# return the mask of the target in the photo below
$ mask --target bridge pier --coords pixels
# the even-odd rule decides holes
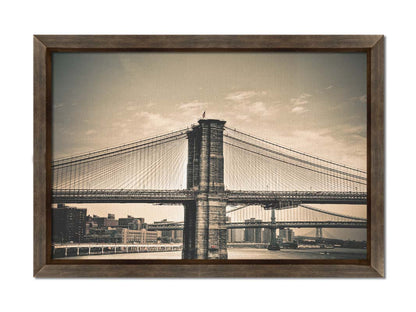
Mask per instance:
[[[184,205],[184,225],[183,238],[183,242],[182,259],[196,259],[195,251],[196,217],[196,203],[194,202],[192,203],[188,203]]]
[[[224,197],[211,195],[206,197],[203,195],[199,195],[197,201],[196,208],[197,206],[195,228],[195,259],[227,259],[226,230],[226,201]]]
[[[227,259],[226,230],[226,200],[224,186],[223,130],[225,121],[209,119],[199,120],[199,125],[195,126],[188,133],[188,156],[187,179],[187,188],[196,191],[197,195],[194,203],[185,204],[183,259]]]
[[[316,238],[321,239],[323,238],[322,227],[316,227]]]
[[[280,250],[280,247],[278,243],[277,244],[276,233],[276,225],[275,208],[272,208],[271,211],[271,220],[272,226],[270,229],[271,233],[271,237],[270,244],[268,247],[268,250],[273,250],[277,251]]]

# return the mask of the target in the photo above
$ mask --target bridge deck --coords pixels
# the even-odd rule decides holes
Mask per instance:
[[[340,192],[318,191],[280,191],[228,191],[227,194],[228,203],[245,204],[264,204],[282,201],[292,201],[304,203],[329,204],[367,204],[367,196],[366,192]]]
[[[81,189],[77,190],[53,190],[52,195],[52,202],[55,203],[150,203],[173,204],[180,204],[195,200],[195,195],[194,191],[186,190],[123,190],[101,189],[88,190],[86,189]]]
[[[278,222],[274,223],[268,222],[235,222],[227,223],[226,226],[227,229],[233,229],[258,228],[314,228],[318,227],[327,228],[367,228],[367,221],[285,221],[283,222]],[[148,224],[148,230],[183,230],[184,226],[182,225],[184,224],[173,223],[169,224]]]
[[[195,200],[198,191],[188,190],[133,190],[127,189],[123,190],[101,189],[87,190],[89,189],[63,190],[52,190],[52,202],[56,203],[150,203],[173,204],[180,204]],[[224,191],[228,204],[251,204],[255,205],[266,204],[281,201],[295,201],[307,204],[367,204],[367,194],[364,192],[336,192],[314,191],[293,191],[289,192],[259,191]]]

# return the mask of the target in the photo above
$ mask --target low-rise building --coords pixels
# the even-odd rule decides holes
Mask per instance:
[[[121,242],[125,244],[135,243],[146,244],[153,244],[157,243],[158,239],[157,238],[157,232],[155,231],[149,231],[145,229],[137,230],[132,230],[124,228],[120,228],[121,234],[121,238],[122,236]]]
[[[89,228],[88,234],[85,235],[85,240],[86,242],[95,243],[122,243],[122,237],[121,232],[119,229],[115,228],[100,228],[96,227],[94,228]]]
[[[133,230],[139,230],[143,228],[144,222],[144,218],[136,218],[129,215],[128,214],[127,218],[119,218],[118,223],[119,227],[128,229]]]
[[[172,230],[166,229],[168,230],[158,231],[158,236],[162,243],[181,243],[183,240],[183,230]],[[161,225],[168,225],[178,223],[174,221],[169,221],[166,219],[164,219],[160,221],[155,221],[154,224]]]

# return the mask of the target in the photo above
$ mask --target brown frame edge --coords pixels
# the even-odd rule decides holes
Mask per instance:
[[[295,36],[286,35],[268,36],[257,35],[219,36],[114,36],[78,36],[34,35],[34,241],[33,276],[38,277],[384,277],[384,161],[384,37],[380,35],[355,36],[351,35],[319,36],[315,35]],[[51,52],[104,51],[142,51],[145,50],[162,50],[210,51],[217,50],[256,51],[322,51],[341,52],[346,51],[367,52],[370,77],[368,84],[368,128],[370,134],[368,138],[369,156],[369,204],[370,214],[369,248],[370,252],[368,264],[363,265],[347,264],[306,264],[302,263],[284,264],[246,264],[239,263],[217,264],[198,263],[194,264],[136,264],[130,263],[104,264],[50,264],[50,253],[47,248],[50,243],[50,234],[47,226],[50,216],[50,185],[47,178],[50,173],[49,164],[51,160],[47,148],[51,138],[50,93],[51,65],[49,61]]]

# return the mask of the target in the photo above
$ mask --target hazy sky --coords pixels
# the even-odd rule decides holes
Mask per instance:
[[[227,120],[227,126],[325,158],[366,170],[366,55],[362,53],[176,53],[152,52],[148,53],[53,53],[53,144],[54,158],[62,157],[132,141],[173,130],[185,128],[197,122],[205,110],[206,117]],[[172,219],[181,219],[183,212],[174,212],[172,207],[156,207],[152,205],[121,205],[116,214],[124,215],[128,212],[137,216],[145,214],[147,221],[164,217]],[[104,206],[90,205],[89,213],[106,212]],[[365,215],[365,208],[354,207],[357,216]]]

